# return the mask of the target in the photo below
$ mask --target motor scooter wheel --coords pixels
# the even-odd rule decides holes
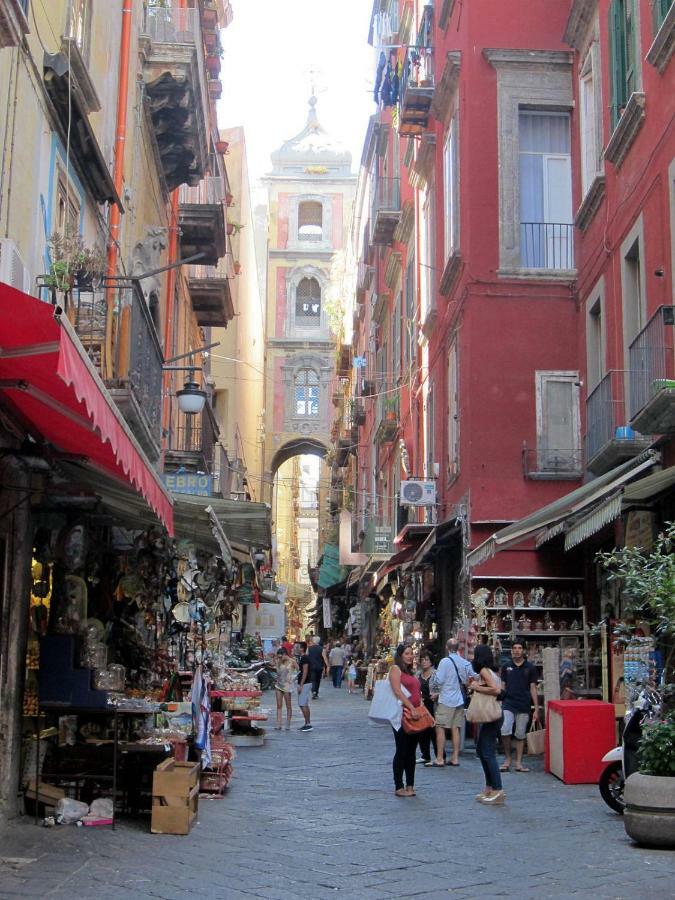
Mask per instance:
[[[625,810],[624,793],[624,789],[625,781],[621,762],[617,761],[607,766],[602,773],[599,780],[599,788],[601,796],[610,808],[622,816]]]
[[[265,691],[273,687],[274,680],[270,673],[263,669],[257,674],[257,678],[260,685],[261,690]]]

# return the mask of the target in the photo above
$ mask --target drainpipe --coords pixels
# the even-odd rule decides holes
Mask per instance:
[[[113,181],[118,196],[122,196],[124,177],[124,167],[127,126],[128,91],[131,32],[133,0],[122,0],[122,21],[119,62],[118,93],[114,157]],[[110,218],[110,235],[108,249],[106,274],[110,277],[116,275],[119,252],[121,213],[117,204],[112,204]],[[112,327],[115,297],[115,290],[109,289],[107,293],[107,308],[105,354],[105,372],[108,379],[113,378],[112,355]],[[128,348],[122,348],[125,355]]]
[[[174,323],[174,311],[177,268],[168,269],[167,276],[166,301],[165,305],[164,356],[168,359],[174,356],[174,348],[172,342]],[[175,189],[171,194],[170,201],[169,243],[168,248],[168,264],[171,265],[178,260],[178,223],[179,189]],[[165,371],[163,381],[163,411],[162,420],[163,450],[162,457],[166,451],[171,423],[170,397],[171,373]],[[186,10],[187,4],[186,0],[178,0],[178,7]],[[197,53],[202,49],[197,45]],[[162,459],[162,470],[164,464]]]

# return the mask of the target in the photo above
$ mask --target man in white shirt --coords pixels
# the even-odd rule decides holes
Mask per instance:
[[[447,656],[440,661],[434,680],[439,695],[435,713],[436,725],[436,760],[425,765],[441,767],[445,765],[444,760],[446,736],[446,729],[452,729],[452,755],[448,765],[459,766],[459,752],[461,744],[461,731],[465,724],[465,710],[462,686],[467,685],[469,678],[476,676],[470,663],[458,655],[459,643],[452,637],[446,644]]]

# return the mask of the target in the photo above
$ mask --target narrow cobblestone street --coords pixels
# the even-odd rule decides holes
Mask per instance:
[[[621,821],[604,806],[595,786],[566,786],[542,772],[538,762],[529,775],[506,775],[507,806],[485,809],[472,800],[481,783],[480,765],[469,747],[463,752],[460,769],[417,769],[417,798],[402,800],[393,796],[390,770],[393,742],[387,730],[367,724],[367,705],[360,696],[351,697],[324,683],[319,700],[312,705],[314,732],[299,734],[296,721],[292,733],[269,731],[266,748],[239,750],[233,784],[224,800],[200,803],[199,823],[188,837],[151,836],[146,824],[122,822],[116,830],[67,827],[41,829],[25,818],[0,834],[0,897],[42,897],[132,900],[143,898],[284,898],[290,896],[364,898],[461,896],[483,898],[496,896],[627,898],[673,896],[673,854],[637,849],[626,838]]]

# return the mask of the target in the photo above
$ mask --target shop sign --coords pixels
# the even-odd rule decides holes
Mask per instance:
[[[186,472],[182,473],[177,472],[169,473],[164,472],[162,476],[165,485],[172,493],[186,494],[196,496],[209,497],[213,496],[213,477],[210,475]]]
[[[331,603],[330,598],[324,596],[323,601],[323,627],[327,629],[332,628],[332,622]]]
[[[387,526],[376,526],[374,533],[374,553],[387,553],[391,552],[391,528]]]

